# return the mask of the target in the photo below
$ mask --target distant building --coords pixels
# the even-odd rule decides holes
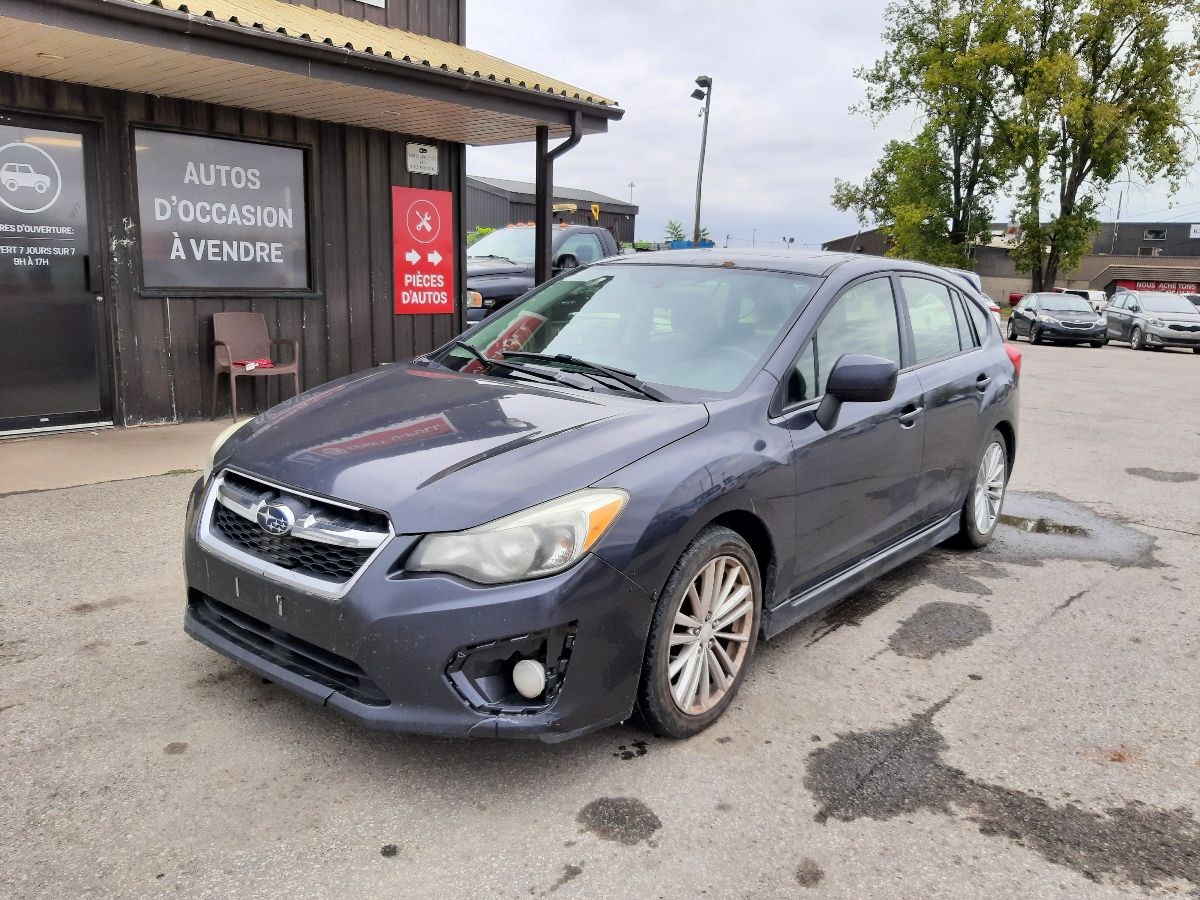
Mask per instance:
[[[1174,222],[1157,223],[1124,222],[1102,224],[1093,238],[1092,251],[1073,271],[1059,273],[1058,286],[1104,290],[1110,294],[1119,288],[1135,288],[1179,292],[1196,292],[1200,286],[1200,223]],[[1010,255],[1012,241],[1007,223],[993,223],[991,242],[971,248],[974,269],[980,276],[985,292],[997,299],[1006,299],[1010,293],[1028,292],[1030,276],[1016,270]],[[890,245],[880,229],[876,228],[828,241],[821,246],[826,250],[884,255]]]
[[[533,222],[535,207],[535,184],[528,182],[468,175],[466,179],[466,205],[465,224],[467,232],[479,227],[498,228],[517,222]],[[608,229],[619,242],[632,242],[638,206],[597,192],[568,188],[556,187],[554,191],[555,219],[576,224],[597,224]],[[593,216],[592,205],[599,206],[599,220]]]

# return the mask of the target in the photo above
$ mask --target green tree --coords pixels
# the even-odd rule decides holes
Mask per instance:
[[[668,220],[666,227],[665,236],[667,241],[687,240],[687,237],[681,223],[677,220]]]
[[[883,224],[894,244],[894,255],[961,265],[968,263],[970,246],[988,234],[993,202],[1013,163],[997,144],[991,122],[995,109],[1004,107],[1005,69],[1011,55],[1006,18],[996,13],[1008,0],[920,0],[891,3],[885,12],[884,53],[873,65],[855,72],[867,84],[866,100],[855,109],[876,120],[902,109],[914,109],[922,116],[922,129],[913,141],[889,143],[877,168],[859,185],[837,180],[833,197],[836,207],[856,211],[861,224]]]
[[[1020,163],[1015,214],[1023,233],[1012,254],[1020,268],[1030,272],[1034,291],[1052,288],[1060,271],[1073,269],[1087,252],[1098,221],[1096,214],[1101,198],[1126,166],[1146,180],[1166,177],[1173,191],[1188,167],[1191,133],[1186,113],[1195,94],[1188,67],[1195,64],[1195,51],[1186,29],[1197,27],[1196,0],[1009,0],[1017,9],[1010,17],[1010,44],[1017,50],[1006,64],[1014,102],[995,116],[997,132]]]
[[[709,231],[705,226],[701,226],[699,233],[700,241],[705,242],[710,241],[711,239]]]
[[[478,226],[466,234],[465,239],[468,247],[496,229],[484,226]]]

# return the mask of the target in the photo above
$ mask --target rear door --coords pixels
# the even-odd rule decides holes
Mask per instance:
[[[1127,340],[1128,311],[1126,308],[1129,295],[1125,293],[1116,294],[1105,311],[1106,333],[1110,340]]]
[[[992,378],[965,305],[968,301],[947,284],[926,275],[902,275],[899,279],[903,304],[909,320],[913,346],[912,366],[923,390],[925,426],[922,471],[918,487],[917,518],[923,524],[943,517],[963,504],[974,469],[982,438],[980,427],[982,402]],[[1035,302],[1028,297],[1030,312],[1035,314]]]
[[[830,303],[813,333],[807,339],[782,388],[782,414],[772,421],[791,431],[796,475],[796,545],[792,554],[796,562],[789,597],[902,536],[913,527],[923,444],[922,389],[915,373],[901,373],[893,399],[880,403],[845,403],[834,428],[826,433],[813,418],[832,366],[841,355],[851,353],[879,356],[903,363],[901,334],[892,278],[875,275],[851,283]]]

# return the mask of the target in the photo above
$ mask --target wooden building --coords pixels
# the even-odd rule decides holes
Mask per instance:
[[[623,113],[613,101],[463,47],[465,0],[201,0],[0,0],[0,432],[89,425],[181,421],[207,415],[212,395],[213,313],[234,310],[262,312],[272,337],[299,341],[304,389],[376,365],[423,353],[452,337],[461,326],[465,145],[535,141],[538,177],[553,177],[549,139],[601,132]],[[438,273],[440,292],[408,293],[405,255],[442,245],[448,252],[421,254],[417,268]],[[259,379],[271,386],[244,399],[242,415],[279,400],[282,379]],[[224,379],[217,408],[229,409]]]
[[[465,215],[467,232],[477,227],[499,228],[513,223],[533,221],[536,210],[535,183],[468,175],[466,179]],[[556,220],[575,224],[598,225],[608,229],[619,243],[630,243],[634,241],[637,206],[609,196],[586,190],[554,187],[553,200]]]

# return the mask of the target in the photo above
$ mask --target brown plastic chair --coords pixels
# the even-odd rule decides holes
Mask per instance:
[[[300,393],[300,343],[293,339],[270,339],[265,318],[261,313],[247,312],[213,313],[214,351],[214,365],[212,399],[212,418],[215,419],[219,377],[223,373],[229,375],[232,416],[237,417],[237,379],[247,377],[254,378],[287,375],[292,375],[295,393]],[[293,357],[289,363],[276,363],[273,368],[257,368],[249,371],[235,362],[271,357],[271,348],[275,345],[291,345]]]

